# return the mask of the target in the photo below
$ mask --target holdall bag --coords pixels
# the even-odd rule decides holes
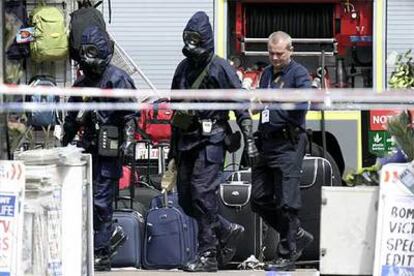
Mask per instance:
[[[230,264],[240,264],[253,254],[261,261],[266,261],[275,258],[276,254],[276,247],[278,240],[278,233],[272,228],[267,226],[259,216],[251,210],[250,204],[251,190],[251,170],[241,170],[239,171],[225,171],[227,176],[225,179],[226,183],[220,184],[220,204],[219,213],[230,221],[242,225],[245,229],[243,242],[237,245],[236,252]]]
[[[241,208],[245,206],[249,203],[251,194],[251,189],[252,187],[250,183],[246,181],[242,181],[242,174],[239,170],[231,175],[231,181],[226,183],[220,183],[220,198],[224,205],[231,207]]]
[[[247,205],[250,200],[251,192],[251,184],[247,184],[243,182],[239,181],[235,181],[230,183],[224,183],[220,184],[220,195],[221,199],[226,206],[232,207],[241,208]]]
[[[131,170],[132,172],[131,166],[127,165],[123,165],[122,168],[122,176],[119,180],[119,190],[123,190],[129,188],[133,183],[132,175],[133,177]],[[135,170],[135,172],[134,181],[137,182],[139,178],[140,180],[139,174],[137,170]]]
[[[158,143],[162,142],[169,141],[171,137],[171,122],[173,114],[173,111],[169,108],[169,104],[161,100],[152,104],[152,108],[145,110],[141,111],[141,115],[138,121],[138,125],[136,137],[137,140],[148,140],[154,143]]]

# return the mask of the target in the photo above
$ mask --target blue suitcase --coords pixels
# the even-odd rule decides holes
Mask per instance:
[[[113,267],[132,267],[141,268],[142,250],[142,243],[144,235],[144,219],[141,214],[135,211],[131,210],[116,210],[113,215],[114,223],[120,225],[123,229],[127,235],[127,239],[123,245],[119,249],[117,254],[113,257],[111,262]]]
[[[164,194],[153,199],[151,207],[146,216],[144,245],[143,260],[143,266],[147,269],[167,269],[180,268],[194,259],[197,251],[197,230],[195,220],[187,216],[177,204],[177,194],[168,195]]]
[[[181,207],[178,202],[178,193],[173,192],[168,194],[167,198],[168,202],[168,206],[177,208],[182,214],[185,222],[185,226],[188,227],[188,233],[190,234],[184,236],[185,240],[185,244],[187,245],[186,251],[187,251],[189,255],[188,259],[192,260],[195,259],[197,252],[198,238],[198,228],[197,223],[195,219],[185,214],[184,210]],[[164,193],[154,197],[151,201],[150,205],[150,209],[157,208],[163,208],[164,206],[165,197]]]

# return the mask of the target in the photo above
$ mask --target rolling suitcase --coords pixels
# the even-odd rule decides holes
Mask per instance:
[[[113,215],[114,223],[116,225],[120,225],[123,229],[127,236],[127,239],[124,243],[118,250],[117,254],[111,259],[112,267],[132,267],[141,268],[142,248],[142,244],[144,233],[144,219],[142,215],[135,211],[131,210],[116,210]]]
[[[231,264],[237,264],[242,262],[252,255],[254,255],[259,259],[264,261],[273,259],[276,255],[276,245],[278,241],[278,233],[272,228],[267,226],[257,214],[251,211],[250,203],[246,204],[243,208],[235,208],[227,206],[222,202],[220,204],[220,214],[229,221],[243,226],[245,230],[243,234],[242,242],[238,243],[235,254],[230,263]]]
[[[270,260],[276,257],[276,245],[278,241],[278,233],[272,228],[267,226],[259,216],[251,210],[250,204],[251,182],[251,170],[239,171],[228,174],[227,182],[220,184],[220,214],[231,222],[236,223],[243,226],[245,230],[243,238],[243,242],[239,243],[236,248],[236,252],[230,263],[237,264],[242,262],[252,255],[255,255],[260,261]]]
[[[186,215],[184,211],[181,207],[178,202],[178,192],[173,192],[168,194],[168,206],[176,208],[183,214],[183,219],[185,223],[185,227],[187,228],[189,235],[184,236],[186,245],[189,245],[186,250],[188,251],[189,257],[191,260],[195,258],[197,253],[197,249],[198,237],[197,239],[198,232],[198,228],[197,223],[195,219]],[[153,198],[150,204],[150,209],[158,208],[162,208],[166,205],[164,205],[165,196],[162,194]]]
[[[135,177],[131,177],[128,189],[124,189],[120,193],[118,184],[115,187],[114,200],[115,210],[113,214],[114,227],[119,226],[121,227],[127,238],[119,248],[111,260],[111,267],[132,267],[141,268],[142,264],[142,246],[144,234],[144,216],[145,209],[142,204],[135,200],[135,185],[136,181]],[[131,167],[133,172],[135,169],[135,157],[132,161]]]
[[[194,227],[189,227],[188,218],[179,208],[173,206],[169,201],[167,194],[163,194],[164,199],[162,208],[153,208],[149,210],[146,216],[143,259],[143,266],[147,269],[166,269],[181,268],[195,257],[193,253],[196,252],[196,238],[194,238],[196,234]]]
[[[327,159],[321,157],[305,156],[302,166],[301,188],[302,206],[299,215],[301,222],[301,226],[307,231],[313,234],[314,240],[312,244],[303,251],[300,261],[319,261],[320,221],[321,199],[321,186],[332,186],[333,176],[331,165]],[[222,199],[221,204],[220,212],[226,219],[239,224],[245,227],[245,233],[244,242],[239,245],[236,253],[232,261],[236,262],[240,262],[244,260],[252,254],[265,260],[270,260],[276,256],[276,245],[278,242],[278,234],[273,228],[269,227],[261,220],[259,216],[252,212],[250,208],[250,202],[244,208],[232,208],[224,204]],[[237,179],[245,183],[250,183],[251,177],[251,170],[233,172],[226,181],[231,182]],[[240,190],[240,188],[235,187],[233,191]],[[229,184],[223,184],[229,186]]]
[[[321,201],[321,186],[332,186],[333,176],[331,164],[327,159],[321,157],[305,156],[302,166],[301,189],[302,207],[299,212],[299,216],[301,221],[301,225],[306,231],[310,232],[314,236],[314,240],[312,244],[304,250],[300,261],[319,261],[320,225]]]

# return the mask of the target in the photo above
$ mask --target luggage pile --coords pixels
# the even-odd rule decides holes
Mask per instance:
[[[170,269],[181,268],[196,257],[197,249],[197,224],[194,219],[186,215],[178,203],[178,194],[174,192],[168,194],[164,193],[150,184],[138,180],[126,189],[118,190],[114,217],[115,223],[123,228],[128,237],[112,260],[112,267],[133,267],[147,269]],[[226,170],[223,175],[223,180],[219,190],[220,214],[229,220],[241,225],[245,228],[243,243],[238,244],[236,254],[226,267],[245,269],[258,269],[267,261],[274,259],[276,255],[276,247],[279,238],[277,232],[266,224],[260,217],[250,209],[251,175],[251,170]],[[333,177],[331,165],[327,159],[307,155],[304,160],[301,187],[303,206],[300,215],[303,227],[309,230],[315,236],[315,241],[310,247],[305,249],[300,260],[309,263],[318,263],[319,257],[320,212],[321,200],[321,186],[333,186]]]

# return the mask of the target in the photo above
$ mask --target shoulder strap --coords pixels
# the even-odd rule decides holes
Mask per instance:
[[[210,61],[203,70],[191,86],[191,89],[198,89],[200,86],[203,80],[207,74],[211,64],[216,57],[214,54]]]

